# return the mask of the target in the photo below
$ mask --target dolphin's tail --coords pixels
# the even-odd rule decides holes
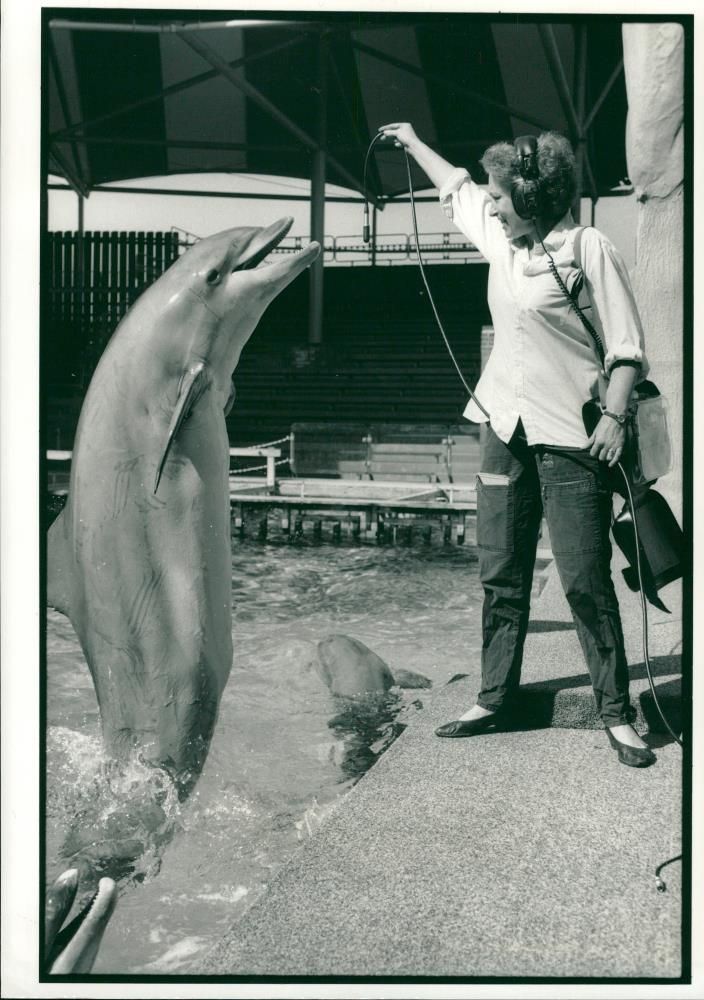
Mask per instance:
[[[70,617],[71,601],[73,586],[73,552],[70,536],[71,531],[70,521],[67,517],[65,509],[53,523],[48,533],[47,554],[47,604],[56,610]]]

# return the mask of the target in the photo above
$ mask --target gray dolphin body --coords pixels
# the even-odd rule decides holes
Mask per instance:
[[[198,242],[140,297],[117,328],[95,372],[82,409],[74,447],[68,502],[48,534],[48,604],[69,616],[82,645],[97,694],[106,749],[114,758],[126,757],[137,747],[144,760],[167,768],[178,780],[185,795],[199,775],[208,750],[222,693],[232,665],[230,515],[228,489],[229,447],[224,416],[233,398],[232,375],[243,348],[271,300],[317,257],[318,243],[262,267],[256,267],[287,233],[293,220],[284,219],[267,228],[235,228]]]

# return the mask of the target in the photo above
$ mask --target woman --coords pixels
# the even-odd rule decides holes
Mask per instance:
[[[634,383],[647,375],[642,329],[624,262],[612,244],[593,227],[580,232],[569,213],[576,189],[575,159],[568,140],[554,132],[540,135],[534,156],[523,160],[512,143],[497,143],[486,151],[481,162],[488,176],[488,188],[479,188],[464,169],[457,169],[420,141],[410,123],[391,123],[378,130],[410,153],[438,190],[446,213],[489,261],[488,300],[494,327],[494,346],[475,393],[490,415],[477,484],[477,534],[480,574],[484,590],[482,684],[476,704],[456,720],[435,730],[442,737],[470,737],[501,725],[502,716],[519,686],[523,647],[528,625],[531,587],[540,522],[545,514],[558,573],[571,609],[592,682],[596,703],[611,743],[623,764],[642,768],[657,759],[631,725],[636,717],[628,695],[628,672],[618,605],[611,577],[609,536],[612,502],[607,473],[620,459],[625,441],[625,412]],[[582,404],[596,394],[600,367],[593,341],[552,272],[552,266],[570,291],[582,277],[575,260],[575,238],[578,233],[583,271],[592,304],[592,323],[602,335],[608,384],[604,411],[593,433],[587,436],[582,420]],[[464,415],[477,423],[487,420],[473,400]]]

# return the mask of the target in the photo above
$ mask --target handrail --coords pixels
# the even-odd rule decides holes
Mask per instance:
[[[245,447],[229,447],[229,457],[266,457],[266,477],[267,487],[273,488],[275,484],[275,474],[276,460],[280,458],[282,453],[280,448],[271,447],[249,446]],[[72,450],[61,450],[51,449],[46,452],[47,461],[70,461],[72,457]]]
[[[365,244],[360,233],[323,237],[323,254],[327,262],[343,262],[344,256],[349,255],[363,258],[370,263],[381,256],[390,258],[388,264],[399,260],[408,260],[415,256],[416,241],[414,234],[398,233],[385,233],[376,237],[375,243]],[[467,240],[458,232],[443,231],[423,233],[419,248],[424,256],[440,254],[443,261],[460,255],[462,260],[480,261],[484,259],[474,244]],[[272,252],[282,254],[298,252],[310,239],[305,235],[285,238]],[[194,234],[172,227],[172,231],[177,234],[180,248],[184,251],[200,239]],[[439,262],[431,256],[428,263]]]

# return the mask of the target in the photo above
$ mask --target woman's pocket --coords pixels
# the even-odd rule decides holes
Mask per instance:
[[[501,552],[510,552],[513,548],[514,524],[514,487],[507,476],[479,473],[476,480],[477,500],[477,545],[487,550]]]
[[[602,548],[605,536],[604,528],[608,539],[608,506],[610,502],[608,494],[599,487],[594,476],[576,481],[546,483],[543,487],[543,499],[553,553],[556,556],[598,551]]]

